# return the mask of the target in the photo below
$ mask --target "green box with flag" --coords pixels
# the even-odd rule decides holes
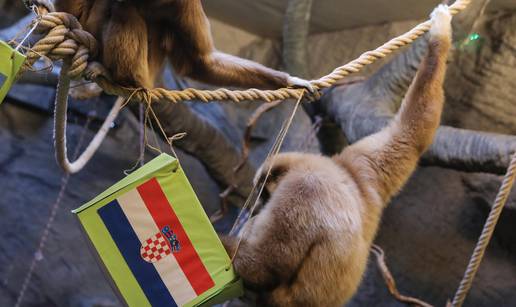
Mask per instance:
[[[178,161],[169,155],[162,154],[113,186],[87,204],[73,211],[77,216],[92,245],[98,259],[122,300],[129,306],[209,306],[242,295],[243,291],[242,283],[233,270],[230,259],[197,198]]]
[[[5,97],[9,91],[26,57],[6,43],[0,39],[0,104],[2,103]]]

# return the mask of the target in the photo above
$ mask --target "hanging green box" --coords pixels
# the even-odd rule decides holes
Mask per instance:
[[[24,62],[26,57],[13,48],[5,42],[0,40],[0,104],[2,103],[5,97],[9,91],[12,85],[15,80],[19,70]]]
[[[205,213],[177,160],[167,154],[162,154],[113,186],[87,204],[73,211],[77,216],[93,246],[98,259],[121,298],[129,306],[209,306],[242,295],[243,291],[242,283],[233,270],[230,259]]]

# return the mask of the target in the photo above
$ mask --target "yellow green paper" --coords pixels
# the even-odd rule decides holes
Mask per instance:
[[[206,257],[201,257],[210,274],[215,282],[215,287],[204,293],[186,306],[209,306],[243,295],[243,286],[241,281],[236,275],[231,266],[231,262],[224,249],[218,237],[179,164],[177,160],[167,154],[162,154],[113,186],[85,205],[73,211],[78,217],[86,234],[90,241],[95,255],[122,300],[129,306],[150,306],[141,288],[133,276],[123,257],[97,213],[98,209],[104,206],[121,195],[152,178],[156,178],[160,183],[166,196],[174,199],[173,206],[190,239],[198,252]]]
[[[11,87],[14,82],[19,71],[26,58],[25,56],[13,48],[5,42],[0,40],[0,104],[2,103],[5,97],[9,91]]]

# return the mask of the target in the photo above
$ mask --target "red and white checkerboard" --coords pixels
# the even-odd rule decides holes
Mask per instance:
[[[170,246],[168,242],[160,232],[144,242],[140,250],[143,260],[150,263],[154,263],[171,254],[172,252]]]

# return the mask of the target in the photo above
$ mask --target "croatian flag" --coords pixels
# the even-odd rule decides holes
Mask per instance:
[[[135,278],[152,306],[183,306],[215,286],[214,282],[185,231],[177,215],[156,179],[152,179],[130,191],[98,210],[98,213]]]

